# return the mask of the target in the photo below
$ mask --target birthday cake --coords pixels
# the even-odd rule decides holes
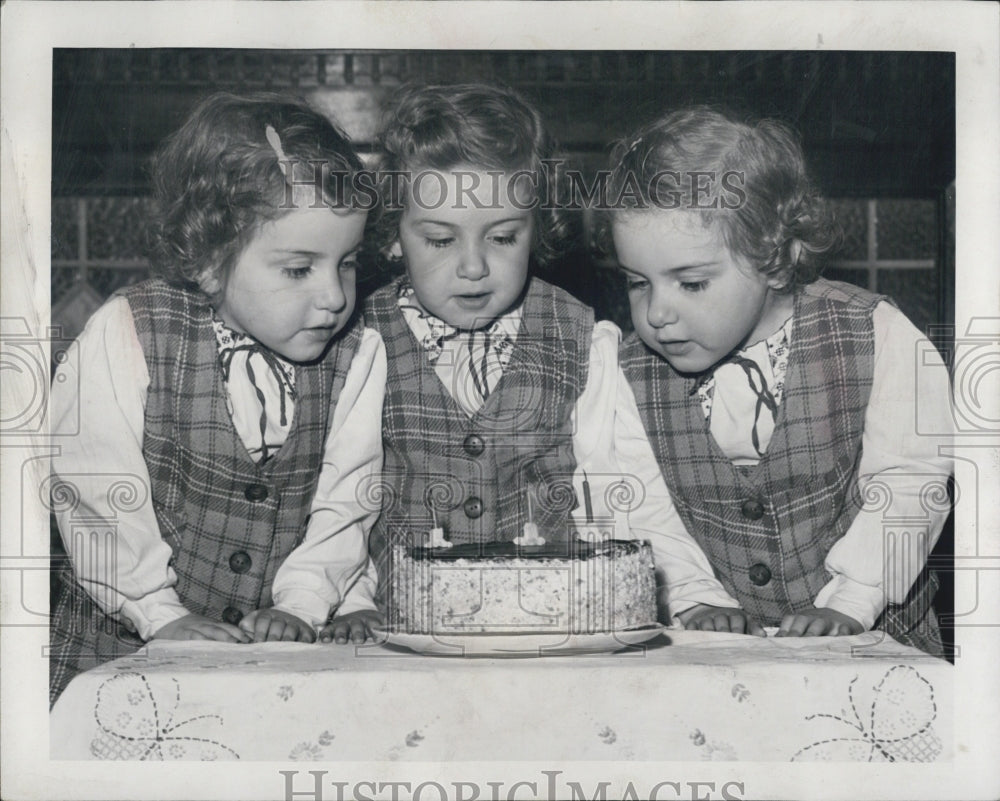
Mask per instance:
[[[656,623],[656,594],[651,545],[647,541],[615,540],[588,542],[578,540],[528,545],[512,542],[457,545],[453,547],[416,547],[400,544],[392,546],[386,611],[390,630],[410,634],[536,633],[555,632],[586,634],[620,631]]]

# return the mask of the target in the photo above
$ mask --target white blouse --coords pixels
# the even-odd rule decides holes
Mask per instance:
[[[951,474],[950,437],[919,432],[951,432],[951,392],[947,372],[938,353],[906,317],[889,303],[880,303],[873,312],[875,354],[873,381],[864,423],[858,487],[865,504],[844,535],[828,552],[824,565],[832,577],[813,601],[815,606],[831,608],[852,617],[869,629],[888,603],[902,603],[939,537],[949,511],[942,504],[922,504],[921,495],[925,487],[943,484]],[[632,530],[655,529],[661,516],[674,513],[672,502],[644,430],[631,389],[625,385],[616,420],[617,455],[639,478],[646,490],[646,501],[635,513]],[[710,430],[723,452],[738,464],[755,464],[759,459],[750,437],[759,397],[751,388],[742,369],[727,364],[727,372],[717,371],[710,407]],[[743,351],[743,355],[754,360],[775,388],[782,370],[780,353],[776,356],[772,337],[770,350],[764,341]],[[907,548],[886,541],[887,524],[906,518],[918,530],[926,527],[927,537],[912,537]],[[766,451],[774,425],[757,425],[760,451]],[[875,479],[890,487],[889,499],[882,493],[863,491]],[[683,591],[671,611],[675,614],[693,605]],[[917,425],[917,389],[919,385],[921,426]],[[721,605],[739,606],[733,598]],[[780,403],[780,385],[775,398]]]
[[[68,552],[73,556],[67,534],[76,516],[115,517],[113,563],[107,550],[73,559],[77,579],[105,612],[130,624],[147,640],[162,626],[190,613],[175,592],[177,577],[170,565],[171,549],[162,538],[149,501],[125,511],[107,509],[107,475],[129,475],[146,488],[151,482],[142,454],[144,414],[149,376],[128,303],[124,298],[113,298],[94,314],[73,347],[79,352],[58,368],[51,393],[51,430],[62,446],[53,461],[53,472],[72,478],[80,493],[80,504],[57,514]],[[386,372],[385,347],[376,331],[365,329],[334,412],[304,540],[278,569],[272,588],[275,607],[319,626],[355,582],[366,581],[367,537],[379,511],[362,502],[365,488],[382,470],[381,417]],[[232,380],[228,389],[237,430],[251,452],[260,448],[259,406],[246,396],[254,391],[250,382]],[[280,402],[266,401],[269,446],[278,447],[284,439],[273,419],[280,414]],[[295,410],[286,406],[287,422]]]
[[[296,372],[294,365],[264,347],[247,335],[230,328],[213,314],[212,324],[216,337],[226,396],[227,409],[237,432],[252,459],[259,464],[274,455],[287,438],[294,417]]]
[[[580,505],[572,514],[578,530],[623,539],[639,538],[651,540],[657,572],[660,605],[676,613],[698,603],[726,606],[736,605],[715,577],[705,554],[686,530],[668,495],[661,499],[656,511],[655,525],[635,529],[630,519],[631,505],[621,499],[631,497],[641,500],[644,492],[636,487],[635,468],[615,452],[615,414],[625,390],[625,379],[618,367],[618,351],[622,332],[609,321],[599,321],[594,326],[589,358],[587,383],[576,403],[571,418],[573,451],[577,464],[573,482]],[[365,578],[356,583],[338,613],[374,608],[375,569],[369,565]],[[470,380],[461,373],[469,370],[469,359],[449,361],[445,374],[436,364],[435,369],[444,386],[458,400],[455,387],[467,387]],[[521,310],[517,308],[495,322],[515,338]],[[418,343],[426,336],[426,322],[413,316],[406,319]],[[584,486],[586,479],[593,520],[587,522]]]
[[[459,406],[470,418],[476,414],[499,381],[511,358],[518,334],[522,313],[521,304],[498,318],[488,327],[473,332],[459,330],[422,309],[416,300],[414,290],[406,283],[402,283],[397,302],[407,324],[442,383]]]

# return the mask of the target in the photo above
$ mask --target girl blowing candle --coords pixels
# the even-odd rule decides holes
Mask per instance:
[[[635,187],[630,203],[610,215],[610,235],[627,283],[635,331],[621,347],[621,363],[637,403],[622,406],[617,420],[620,457],[644,476],[649,511],[669,493],[690,532],[704,548],[731,599],[725,604],[699,604],[680,615],[688,627],[741,630],[763,622],[790,636],[856,633],[873,627],[936,655],[942,650],[931,601],[937,584],[924,568],[948,510],[927,507],[922,498],[928,489],[942,495],[952,466],[940,449],[947,439],[917,434],[913,390],[920,370],[922,426],[936,432],[949,432],[949,386],[938,354],[888,299],[856,287],[815,277],[831,241],[824,204],[807,180],[803,155],[791,131],[772,120],[747,125],[710,109],[678,109],[646,126],[614,153],[612,190]],[[928,522],[928,535],[895,543],[883,533],[888,518],[917,518]],[[867,486],[889,489],[888,508],[882,491],[865,492]]]
[[[534,527],[551,545],[575,536],[571,520],[581,468],[587,468],[591,482],[618,480],[622,474],[614,460],[613,423],[618,393],[623,383],[616,363],[620,331],[610,322],[595,322],[591,309],[535,274],[555,253],[561,227],[557,209],[545,202],[552,194],[545,162],[554,152],[538,111],[516,93],[493,85],[406,87],[388,112],[381,133],[381,169],[388,178],[380,227],[385,248],[403,263],[405,274],[371,296],[365,304],[366,321],[380,331],[387,348],[388,380],[383,417],[385,506],[372,535],[372,554],[380,572],[387,570],[388,545],[404,538],[426,526],[428,498],[433,500],[437,521],[455,544],[511,542]],[[703,580],[708,563],[669,508],[649,531],[663,585],[687,589],[691,598],[710,602],[728,597],[713,579]],[[351,639],[364,639],[363,625],[351,628]]]
[[[156,155],[153,180],[159,210],[154,229],[156,278],[124,289],[95,313],[74,347],[80,351],[53,384],[53,433],[74,432],[76,407],[80,408],[79,433],[63,437],[53,471],[79,495],[78,507],[60,512],[60,527],[73,567],[62,572],[62,594],[53,614],[50,683],[52,701],[77,671],[129,653],[151,639],[310,640],[365,568],[372,512],[358,503],[359,486],[381,470],[379,414],[384,386],[384,351],[378,336],[355,319],[355,272],[367,216],[344,197],[333,196],[316,163],[349,175],[362,167],[344,136],[321,115],[284,97],[215,95],[203,101]],[[149,501],[114,515],[107,507],[107,474],[134,476]],[[110,541],[89,552],[72,539],[72,521],[78,516],[109,517]]]

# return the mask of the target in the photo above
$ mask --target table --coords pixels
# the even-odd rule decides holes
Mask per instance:
[[[500,659],[422,656],[390,647],[271,643],[247,645],[154,641],[135,655],[102,665],[75,678],[50,715],[53,759],[323,760],[366,761],[549,760],[940,761],[953,759],[953,666],[872,632],[841,638],[759,638],[703,632],[668,631],[644,647],[611,654]]]

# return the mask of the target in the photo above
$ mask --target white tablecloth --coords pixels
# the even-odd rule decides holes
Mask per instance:
[[[791,760],[936,761],[952,759],[952,666],[873,633],[841,638],[760,638],[683,631],[656,638],[648,649],[612,654],[501,659],[422,656],[389,648],[275,643],[252,645],[156,641],[136,655],[94,668],[73,681],[50,713],[53,759],[330,760],[678,760],[786,761]]]

